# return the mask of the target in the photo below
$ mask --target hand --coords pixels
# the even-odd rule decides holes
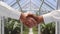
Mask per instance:
[[[26,17],[31,17],[37,21],[37,24],[45,22],[44,21],[43,16],[38,16],[31,14],[33,15],[29,15]]]
[[[32,14],[28,14],[30,13],[26,14],[28,13],[22,13],[20,18],[23,23],[24,24],[29,27],[32,27],[37,25],[37,21],[34,19],[34,15]]]

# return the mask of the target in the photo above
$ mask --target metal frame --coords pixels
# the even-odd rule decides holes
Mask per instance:
[[[45,4],[54,10],[56,10],[54,8],[45,2],[43,3]],[[12,6],[16,4],[16,3],[16,2],[11,5]]]
[[[57,20],[55,23],[56,23],[56,29],[55,34],[60,34],[59,32],[60,28],[60,24]],[[57,3],[55,4],[57,4],[56,9],[56,10],[60,9],[57,7],[59,7],[59,3],[58,5],[59,1],[60,0],[56,0]]]

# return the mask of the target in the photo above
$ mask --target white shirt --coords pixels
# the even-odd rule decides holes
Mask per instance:
[[[17,10],[9,6],[5,3],[1,1],[0,2],[0,15],[3,16],[8,17],[19,20],[21,14],[22,13]]]
[[[55,10],[47,14],[43,15],[44,22],[47,23],[58,21],[60,21],[60,10]]]

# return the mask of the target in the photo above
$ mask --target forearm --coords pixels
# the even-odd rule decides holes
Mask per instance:
[[[41,16],[38,16],[38,21],[41,23],[49,23],[54,21],[54,19],[51,15],[51,13],[47,13],[49,14],[45,14]]]
[[[43,16],[38,16],[38,22],[40,23],[44,23],[44,21]]]
[[[0,2],[0,15],[11,18],[19,20],[18,19],[20,18],[21,12],[17,11],[19,10],[14,9],[3,2]]]

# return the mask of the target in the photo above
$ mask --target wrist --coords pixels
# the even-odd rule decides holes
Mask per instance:
[[[24,13],[21,13],[20,17],[20,21],[24,16]]]
[[[44,16],[38,16],[38,21],[39,23],[43,23],[44,22],[43,17]]]
[[[21,13],[20,20],[25,19],[26,19],[27,14],[25,13]]]

